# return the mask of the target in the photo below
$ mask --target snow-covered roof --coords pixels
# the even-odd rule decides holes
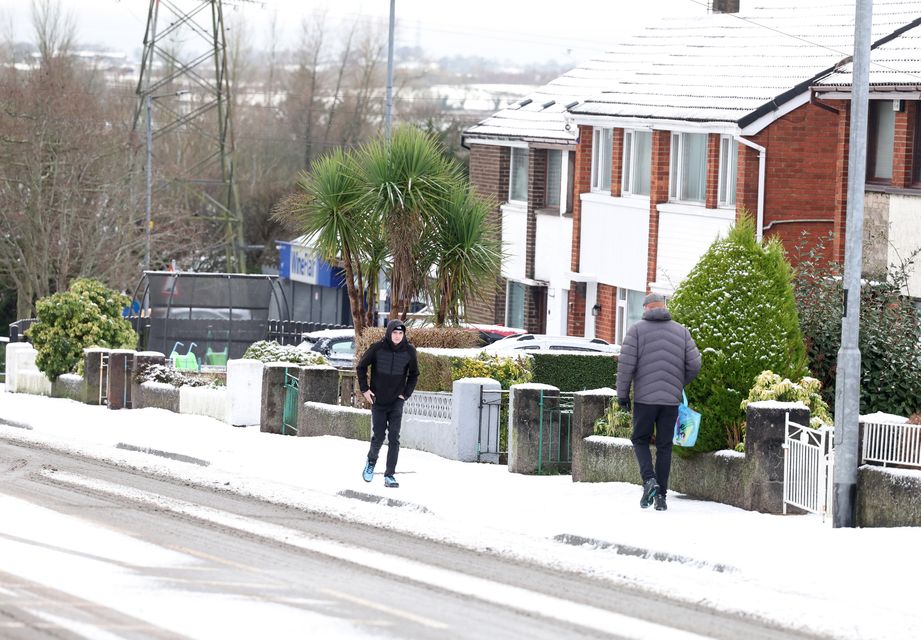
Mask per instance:
[[[786,0],[743,1],[739,14],[702,14],[691,18],[665,19],[612,44],[606,53],[587,61],[529,95],[524,100],[491,116],[465,131],[466,139],[491,138],[574,144],[578,129],[566,120],[589,121],[596,116],[627,119],[725,123],[742,127],[808,90],[853,55],[855,0],[816,0],[809,2]],[[898,35],[921,20],[921,0],[874,0],[872,42],[881,46],[874,58],[874,83],[884,81],[881,65],[898,70],[891,81],[909,79],[919,65],[917,30]],[[849,65],[844,65],[837,81],[849,83]],[[880,45],[894,34],[900,36]]]
[[[887,87],[904,90],[918,88],[921,84],[921,26],[916,24],[890,41],[881,43],[873,50],[869,69],[871,86],[880,88]],[[853,80],[853,63],[847,62],[815,84],[820,88],[845,87],[850,88]]]

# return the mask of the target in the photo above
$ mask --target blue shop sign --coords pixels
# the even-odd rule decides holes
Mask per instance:
[[[334,288],[338,286],[334,280],[332,267],[327,263],[318,257],[316,251],[310,247],[306,247],[302,245],[283,242],[277,242],[279,250],[279,275],[283,278],[320,286]]]

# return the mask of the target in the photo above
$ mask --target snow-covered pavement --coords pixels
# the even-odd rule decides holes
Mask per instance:
[[[399,489],[384,489],[381,473],[368,485],[360,477],[368,444],[334,437],[298,438],[260,433],[257,428],[234,428],[215,420],[152,409],[113,411],[65,400],[6,393],[0,384],[0,438],[46,445],[143,469],[152,474],[168,476],[465,546],[572,570],[694,602],[840,638],[921,638],[921,613],[915,602],[914,584],[921,573],[921,532],[917,528],[836,530],[816,516],[769,516],[669,493],[669,511],[640,510],[638,485],[617,483],[573,483],[569,476],[534,477],[510,474],[504,466],[462,463],[403,448],[398,469]]]

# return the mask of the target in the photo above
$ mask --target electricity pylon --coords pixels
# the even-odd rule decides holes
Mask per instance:
[[[148,234],[155,221],[150,219],[150,163],[158,164],[153,150],[170,150],[170,168],[160,163],[158,174],[167,174],[166,183],[183,186],[191,195],[192,214],[212,220],[222,230],[219,239],[209,247],[200,247],[203,251],[216,253],[223,246],[226,272],[244,271],[243,228],[234,176],[232,117],[222,0],[150,0],[140,75],[136,91],[138,98],[133,130],[147,139],[148,199]]]

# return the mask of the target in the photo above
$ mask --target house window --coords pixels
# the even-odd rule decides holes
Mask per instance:
[[[611,128],[594,128],[593,135],[592,160],[592,178],[591,187],[593,191],[603,191],[610,192],[611,182],[613,143]]]
[[[573,156],[569,151],[547,150],[547,172],[546,207],[558,209],[562,212],[571,212],[574,169]],[[561,198],[565,198],[565,208],[561,207]]]
[[[624,137],[623,175],[622,187],[623,193],[637,195],[650,195],[652,134],[648,131],[639,131],[625,130]]]
[[[912,178],[912,184],[917,187],[921,185],[921,102],[917,102],[915,109],[914,134],[913,147]]]
[[[547,151],[547,174],[546,207],[559,207],[562,188],[562,151],[552,149]]]
[[[508,281],[507,285],[505,325],[514,328],[524,328],[524,302],[525,286],[522,282]]]
[[[513,147],[511,157],[509,199],[515,201],[527,202],[528,192],[528,156],[529,152],[527,148],[521,148]]]
[[[867,177],[868,181],[891,182],[893,173],[893,158],[895,127],[895,113],[893,101],[889,100],[871,100],[869,107],[869,120],[867,150]]]
[[[730,136],[721,136],[720,143],[718,202],[718,206],[725,207],[735,206],[736,201],[736,191],[737,155],[738,143]]]
[[[642,318],[643,308],[642,302],[645,296],[644,292],[622,288],[618,288],[618,296],[616,320],[616,329],[615,340],[617,344],[623,344],[627,329]]]
[[[670,179],[670,198],[674,200],[704,203],[706,198],[707,135],[694,133],[673,133],[671,140]]]

